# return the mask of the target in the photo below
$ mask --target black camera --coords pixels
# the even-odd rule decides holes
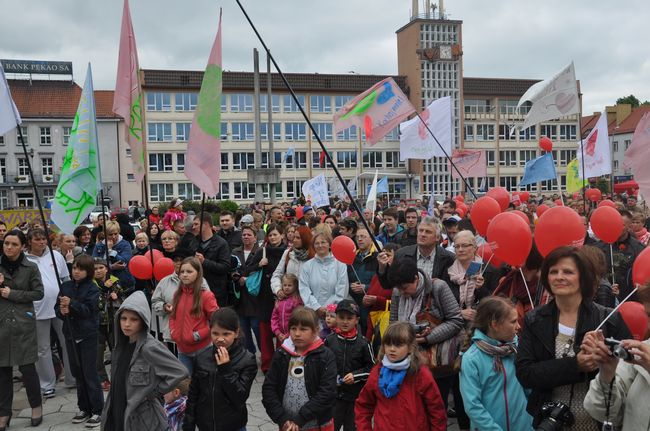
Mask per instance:
[[[570,409],[566,404],[559,402],[547,402],[542,406],[541,413],[542,420],[535,430],[540,431],[560,431],[565,427],[570,427],[574,424],[575,420],[574,416]]]
[[[417,336],[418,335],[422,333],[427,329],[430,327],[430,323],[426,321],[418,323],[414,324],[411,324]]]
[[[607,338],[603,341],[609,348],[612,355],[617,358],[626,361],[632,360],[633,359],[632,355],[629,350],[625,349],[621,344],[621,341],[617,340],[613,338]]]

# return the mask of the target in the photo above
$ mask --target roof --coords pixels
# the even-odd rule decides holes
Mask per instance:
[[[389,76],[393,78],[403,91],[408,92],[405,76],[389,75],[330,74],[306,73],[286,73],[285,76],[294,91],[319,91],[360,93]],[[203,71],[158,70],[144,69],[144,87],[159,89],[188,89],[199,90],[203,79]],[[222,76],[223,82],[222,86],[223,90],[254,90],[254,72],[242,72],[224,71]],[[272,73],[271,80],[271,89],[281,91],[286,91],[286,87],[278,73]],[[260,81],[260,91],[267,91],[267,77],[265,72],[261,72]]]
[[[593,115],[585,116],[581,117],[581,136],[585,136],[595,127],[597,123],[600,118],[601,113],[594,113]],[[620,132],[620,126],[617,130],[616,125],[616,117],[612,116],[608,123],[608,135],[611,136],[616,134],[627,133],[631,132]],[[640,118],[639,116],[632,128],[632,133]],[[632,115],[629,115],[624,122],[620,124],[622,126]]]
[[[639,122],[645,113],[650,112],[650,106],[641,106],[632,110],[631,114],[620,123],[619,127],[614,129],[613,133],[614,135],[621,134],[629,134],[634,132]]]
[[[520,97],[534,84],[541,80],[521,79],[495,78],[483,78],[463,77],[463,91],[464,95],[477,96],[513,96]]]
[[[82,89],[75,83],[71,81],[51,80],[8,80],[12,97],[22,118],[74,118],[77,110]],[[112,113],[113,91],[109,90],[97,90],[95,94],[95,101],[97,118],[120,118]]]

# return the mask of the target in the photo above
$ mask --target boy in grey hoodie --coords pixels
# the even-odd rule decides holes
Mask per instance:
[[[102,429],[108,431],[142,431],[167,430],[168,426],[164,410],[158,398],[177,387],[182,380],[188,377],[186,369],[177,358],[173,356],[165,346],[149,334],[151,312],[144,293],[136,291],[126,299],[119,309],[115,317],[115,349],[113,353],[111,373],[111,386],[102,415]]]

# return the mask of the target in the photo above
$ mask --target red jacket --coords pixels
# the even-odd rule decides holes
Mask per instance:
[[[445,431],[447,427],[447,420],[445,407],[437,386],[428,368],[422,366],[416,375],[406,375],[399,392],[395,397],[389,399],[385,397],[378,387],[379,373],[382,364],[378,364],[373,369],[355,404],[355,423],[358,431],[367,431],[371,430],[384,431]],[[374,415],[374,428],[371,422]]]
[[[202,349],[211,344],[209,322],[212,314],[218,307],[214,294],[209,290],[201,290],[201,315],[197,317],[191,313],[193,302],[193,293],[191,287],[181,286],[182,292],[176,310],[175,318],[170,315],[169,324],[172,340],[178,345],[178,350],[182,353],[191,353]],[[193,336],[194,332],[198,332],[199,336],[199,342],[195,341]]]

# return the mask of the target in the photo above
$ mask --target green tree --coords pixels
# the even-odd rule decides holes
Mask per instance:
[[[631,95],[617,99],[616,104],[629,104],[633,107],[631,108],[636,108],[640,106],[640,102],[638,98],[631,94]]]

